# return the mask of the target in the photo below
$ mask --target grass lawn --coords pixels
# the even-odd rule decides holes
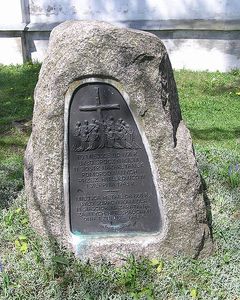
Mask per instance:
[[[0,231],[0,299],[43,300],[75,300],[86,299],[90,300],[125,299],[159,299],[168,300],[183,299],[215,299],[240,300],[240,171],[239,167],[240,161],[240,71],[225,73],[192,72],[183,70],[175,72],[181,105],[183,118],[192,134],[200,171],[205,181],[212,207],[215,253],[209,258],[195,260],[185,257],[177,257],[170,259],[156,256],[151,262],[145,258],[138,260],[131,256],[124,258],[125,264],[121,267],[115,267],[105,262],[96,266],[74,259],[73,255],[51,240],[45,240],[35,234],[29,225],[25,199],[23,192],[23,153],[30,133],[30,129],[18,125],[28,124],[32,114],[33,104],[33,91],[40,68],[39,64],[27,64],[20,66],[0,66]]]

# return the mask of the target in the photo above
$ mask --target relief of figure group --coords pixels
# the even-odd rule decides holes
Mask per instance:
[[[140,148],[134,140],[134,133],[132,128],[127,122],[120,118],[115,121],[112,115],[108,119],[101,121],[94,119],[90,122],[86,120],[82,122],[77,122],[75,126],[74,132],[74,136],[79,138],[78,143],[74,146],[74,150],[78,152],[91,150],[98,149],[106,147],[108,148],[125,149],[123,148],[131,149],[135,149]]]

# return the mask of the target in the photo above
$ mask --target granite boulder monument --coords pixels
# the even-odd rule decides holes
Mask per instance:
[[[105,22],[91,21],[67,21],[54,28],[51,34],[49,48],[41,69],[34,97],[35,101],[34,108],[32,133],[25,154],[25,185],[31,224],[41,235],[50,235],[60,243],[73,250],[78,257],[96,261],[102,258],[114,262],[122,259],[118,254],[154,257],[161,255],[187,255],[194,257],[208,255],[211,251],[212,244],[201,180],[198,172],[190,135],[182,120],[172,68],[164,45],[157,37],[149,33],[123,28],[119,28]]]

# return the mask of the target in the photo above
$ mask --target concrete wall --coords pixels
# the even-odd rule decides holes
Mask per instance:
[[[0,1],[0,63],[10,64],[11,63],[17,64],[23,62],[22,51],[21,30],[23,30],[25,26],[22,22],[22,15],[21,2],[14,0],[9,0],[7,1]]]
[[[185,68],[196,70],[215,70],[226,71],[240,67],[240,0],[111,0],[9,0],[0,2],[0,63],[20,63],[24,60],[30,59],[42,61],[45,55],[51,29],[59,23],[69,19],[95,19],[108,21],[120,25],[150,31],[162,39],[168,50],[174,69]]]
[[[21,1],[12,0],[9,0],[5,1],[0,1],[0,24],[5,26],[7,25],[12,26],[18,24],[19,24],[22,22],[22,18]]]
[[[206,19],[227,20],[238,19],[240,15],[240,2],[237,0],[130,0],[63,0],[59,1],[53,0],[31,0],[30,4],[31,22],[35,23],[48,22],[60,22],[67,19],[77,18],[78,19],[87,19],[91,18],[109,21],[152,20],[187,19]]]

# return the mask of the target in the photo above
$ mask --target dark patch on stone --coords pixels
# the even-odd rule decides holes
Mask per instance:
[[[162,93],[162,104],[164,109],[169,112],[173,128],[173,132],[174,146],[176,146],[177,142],[176,136],[177,130],[179,124],[182,119],[180,107],[178,99],[178,95],[175,81],[173,75],[173,73],[170,61],[168,55],[164,55],[162,59],[159,67],[160,77],[161,75]]]
[[[154,56],[145,54],[142,54],[138,55],[135,59],[134,57],[133,63],[135,63],[137,61],[140,63],[148,62],[154,59]]]

